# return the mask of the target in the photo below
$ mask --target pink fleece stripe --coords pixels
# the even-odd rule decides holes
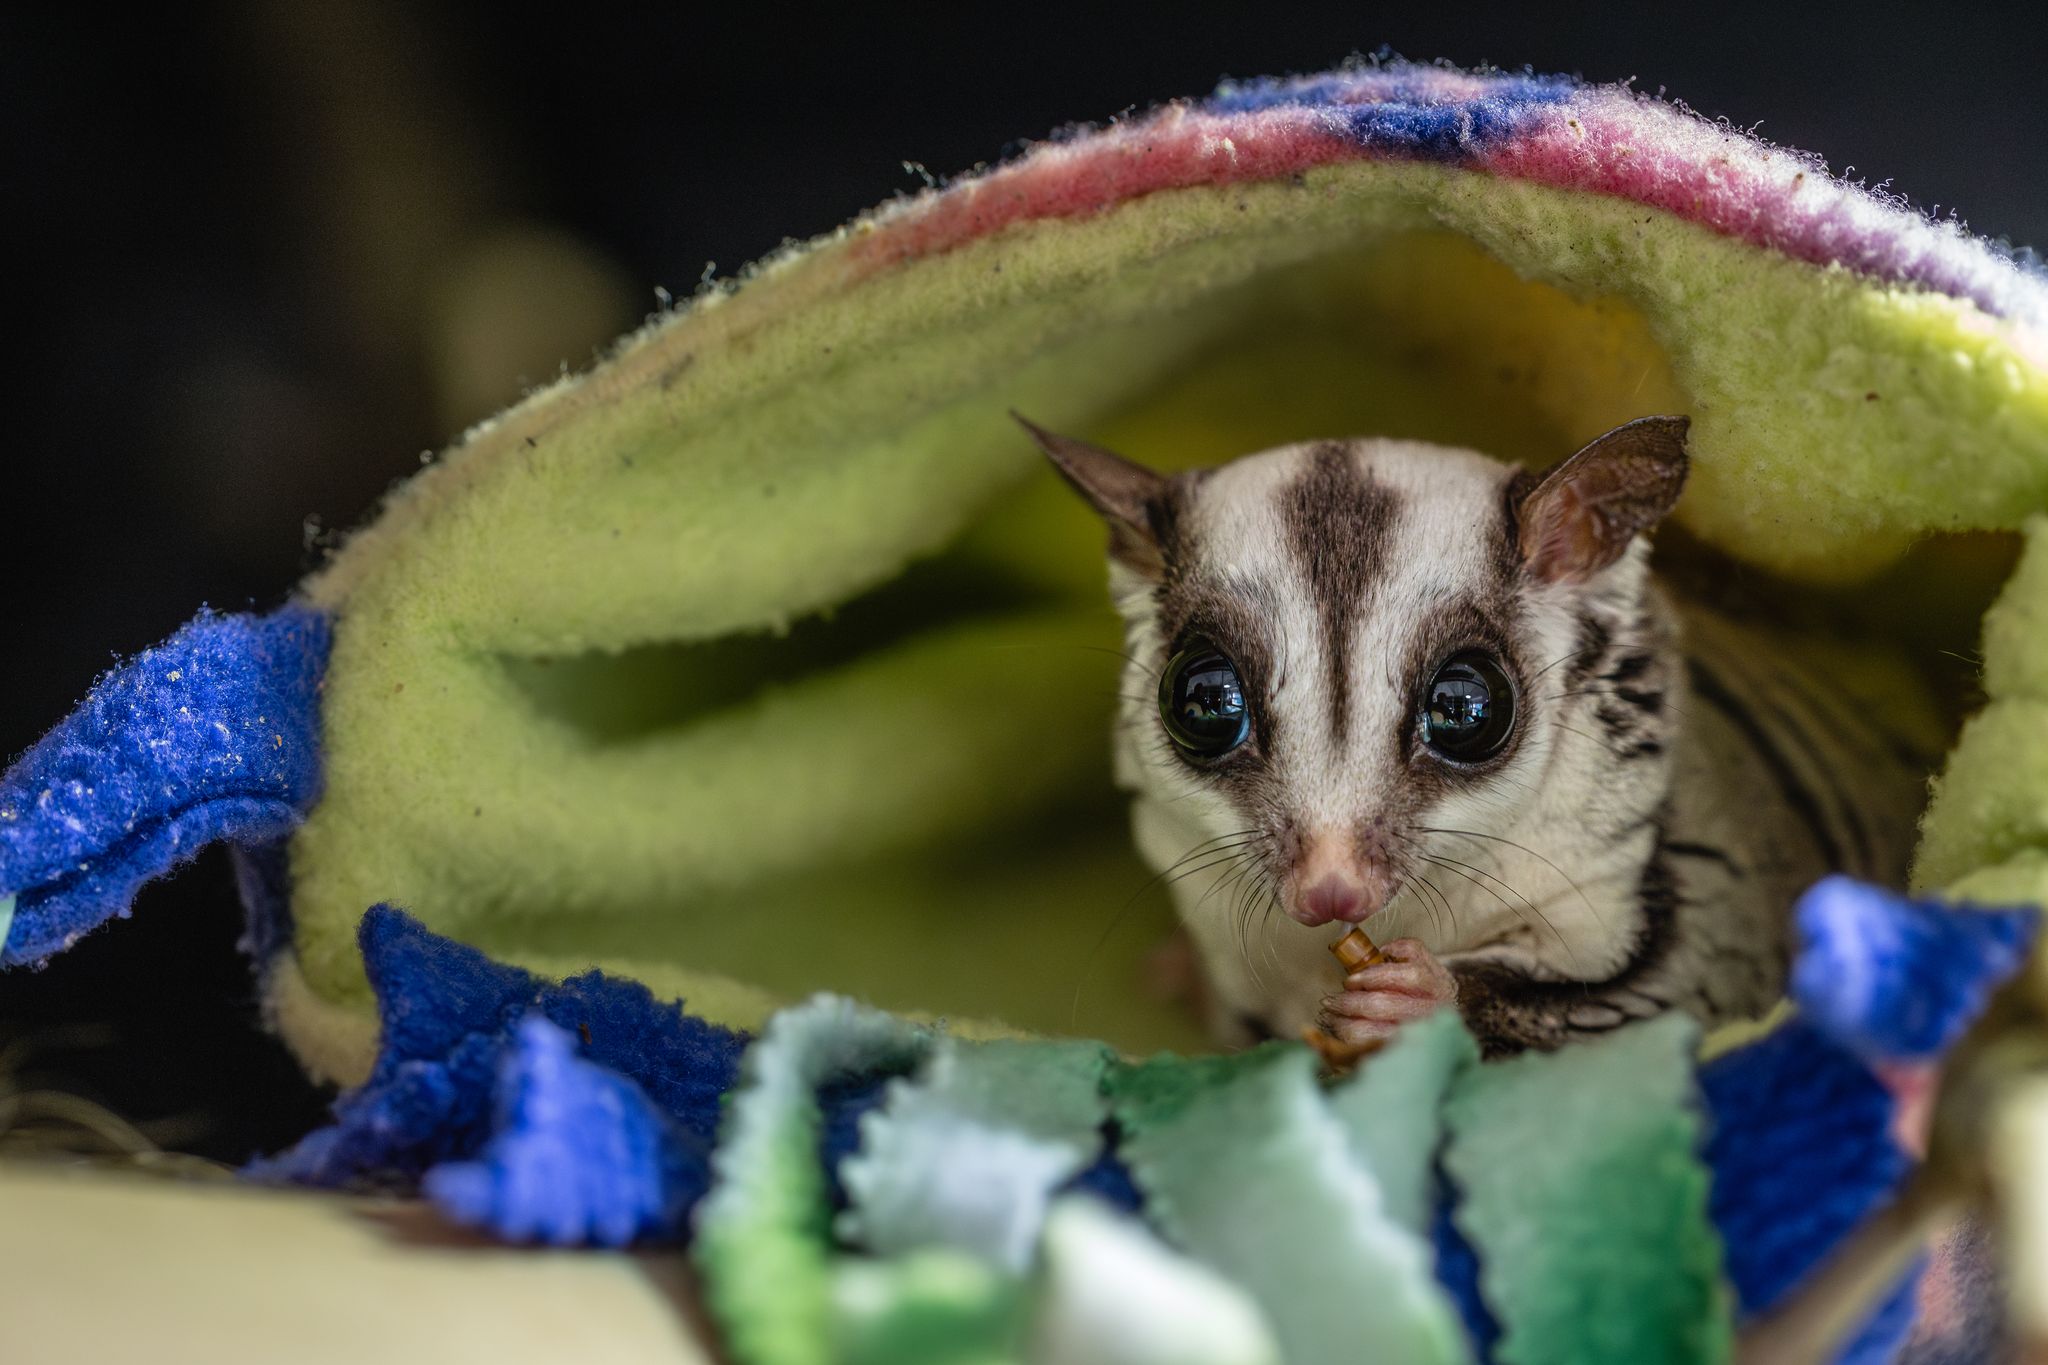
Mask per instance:
[[[2016,267],[1955,226],[1931,221],[1835,179],[1813,158],[1776,148],[1648,99],[1609,91],[1588,91],[1569,105],[1536,111],[1522,135],[1480,153],[1477,166],[1512,178],[1624,198],[1814,265],[1835,264],[1889,282],[1911,283],[1970,300],[1995,313],[2034,311],[2016,296],[2026,283]]]
[[[1023,159],[938,191],[927,191],[892,213],[885,211],[874,233],[849,243],[849,258],[856,277],[906,260],[941,253],[1021,221],[1084,216],[1156,190],[1282,179],[1322,164],[1361,158],[1365,151],[1329,129],[1326,120],[1307,107],[1287,107],[1236,115],[1215,115],[1177,104],[1139,122],[1121,123],[1072,143],[1039,145]]]
[[[1816,158],[1776,148],[1643,95],[1611,87],[1579,89],[1566,103],[1526,105],[1515,134],[1492,142],[1477,141],[1455,164],[1510,178],[1626,199],[1810,264],[1835,264],[1883,281],[1914,284],[1968,300],[1996,315],[2017,315],[2038,326],[2048,317],[2048,288],[1954,224],[1936,223],[1879,196],[1832,178]],[[1321,100],[1225,114],[1182,103],[1068,142],[1042,144],[1018,161],[883,209],[847,244],[847,266],[853,279],[908,260],[941,253],[1019,222],[1085,216],[1156,190],[1280,180],[1315,167],[1391,155],[1353,134],[1346,111],[1379,102],[1457,104],[1494,93],[1494,78],[1455,71],[1411,67],[1304,80]]]

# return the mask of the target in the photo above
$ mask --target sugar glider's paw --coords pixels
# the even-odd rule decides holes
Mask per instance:
[[[1458,989],[1452,973],[1416,939],[1399,939],[1380,946],[1385,959],[1351,974],[1345,981],[1345,991],[1324,998],[1317,1022],[1325,1032],[1346,1043],[1359,1044],[1390,1038],[1401,1025],[1455,1003]]]

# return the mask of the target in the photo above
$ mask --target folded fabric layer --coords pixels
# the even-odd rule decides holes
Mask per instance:
[[[1127,1154],[1151,1217],[1168,1239],[1245,1288],[1273,1325],[1283,1355],[1290,1360],[1338,1360],[1370,1344],[1374,1359],[1393,1365],[1430,1365],[1471,1359],[1455,1308],[1433,1276],[1429,1244],[1393,1219],[1380,1177],[1352,1158],[1352,1144],[1315,1083],[1316,1055],[1296,1043],[1233,1057],[1192,1062],[1170,1057],[1156,1059],[1114,1079],[1115,1113],[1127,1136]]]
[[[1549,1054],[1526,1054],[1468,1071],[1444,1102],[1450,1137],[1443,1163],[1462,1196],[1453,1218],[1480,1253],[1480,1288],[1503,1330],[1493,1358],[1511,1365],[1627,1365],[1648,1360],[1719,1361],[1729,1354],[1733,1323],[1723,1298],[1721,1240],[1707,1216],[1709,1169],[1696,1161],[1700,1121],[1690,1095],[1696,1026],[1684,1016],[1667,1014],[1585,1045]],[[1788,1105],[1779,1117],[1792,1122],[1800,1108]]]
[[[1920,592],[1914,611],[1864,611],[1886,635],[1981,609],[1984,593],[1899,560],[1983,548],[1927,543],[1937,533],[2018,531],[2048,498],[2048,289],[2010,254],[1829,175],[1819,163],[1627,91],[1527,75],[1390,66],[1246,83],[1044,145],[790,252],[635,335],[588,375],[541,392],[423,470],[305,588],[337,621],[325,711],[329,786],[291,847],[292,954],[271,988],[282,1028],[309,1053],[355,1022],[366,1062],[372,1004],[350,945],[366,904],[406,903],[438,929],[535,969],[594,962],[662,981],[722,1023],[755,1028],[769,1005],[822,988],[895,1009],[1090,1035],[1131,1051],[1192,1043],[1135,992],[1072,990],[1093,939],[1144,877],[1107,802],[1116,623],[1102,601],[1100,529],[1065,503],[1005,413],[1010,406],[1169,468],[1199,467],[1262,445],[1356,433],[1439,441],[1548,464],[1599,430],[1651,411],[1691,416],[1692,479],[1675,516],[1708,550],[1807,584],[1849,586],[1895,571]],[[2041,764],[2024,709],[2033,653],[1998,674],[1980,759],[1958,764],[1926,829],[1935,886],[2010,863],[2002,904],[2042,895]],[[1116,939],[1100,955],[1120,970],[1139,950]]]
[[[860,1149],[840,1167],[851,1205],[839,1224],[842,1238],[878,1254],[901,1254],[929,1246],[948,1246],[1016,1273],[1030,1266],[1054,1192],[1088,1167],[1100,1152],[1107,1105],[1102,1092],[1109,1052],[1096,1043],[1034,1044],[1015,1042],[968,1044],[943,1038],[916,1083],[892,1082],[886,1106],[863,1121]]]
[[[1056,1205],[1047,1221],[1043,1252],[1045,1271],[1040,1307],[1033,1324],[1029,1359],[1049,1365],[1280,1365],[1282,1358],[1269,1326],[1254,1304],[1229,1280],[1169,1248],[1131,1221],[1111,1215],[1091,1200],[1073,1196]]]
[[[41,962],[110,918],[126,916],[139,888],[218,839],[260,844],[289,834],[320,794],[318,694],[331,634],[325,616],[295,605],[264,617],[202,614],[171,638],[100,679],[79,709],[0,775],[0,905],[11,904],[11,921],[0,941],[0,967]]]
[[[521,1024],[542,1019],[575,1040],[575,1056],[636,1086],[651,1106],[638,1120],[630,1105],[621,1109],[620,1123],[650,1128],[638,1140],[651,1148],[671,1124],[684,1151],[664,1160],[684,1178],[712,1144],[748,1038],[686,1014],[680,1004],[660,1004],[644,986],[594,973],[554,983],[494,962],[473,948],[434,935],[402,912],[379,906],[364,917],[359,941],[382,1006],[382,1046],[372,1080],[337,1101],[335,1125],[317,1131],[284,1153],[251,1165],[252,1178],[333,1188],[411,1187],[436,1164],[478,1158],[495,1137],[510,1136],[556,1112],[582,1107],[573,1096],[590,1082],[580,1067],[520,1064],[516,1044]],[[700,1169],[672,1221],[659,1228],[638,1228],[625,1238],[559,1238],[615,1245],[638,1236],[681,1233],[682,1216],[707,1185]],[[462,1219],[506,1231],[520,1215],[508,1207],[500,1216],[465,1197]],[[529,1041],[537,1063],[553,1056],[545,1034]],[[669,1208],[667,1197],[650,1197],[641,1203]]]

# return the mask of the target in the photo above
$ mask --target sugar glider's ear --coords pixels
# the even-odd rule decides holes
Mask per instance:
[[[1110,557],[1149,578],[1157,580],[1164,577],[1164,561],[1159,538],[1159,516],[1167,481],[1164,476],[1111,451],[1045,430],[1012,410],[1010,415],[1029,433],[1060,474],[1102,516],[1110,528]]]
[[[1582,583],[1618,560],[1636,536],[1657,524],[1675,506],[1689,470],[1685,442],[1690,420],[1682,416],[1651,416],[1630,421],[1600,436],[1540,476],[1523,476],[1511,490],[1520,554],[1526,571],[1541,582]]]

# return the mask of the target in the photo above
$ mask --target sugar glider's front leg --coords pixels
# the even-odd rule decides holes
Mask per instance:
[[[1347,975],[1342,991],[1323,998],[1317,1024],[1327,1033],[1346,1044],[1355,1045],[1386,1041],[1403,1025],[1458,1002],[1459,990],[1456,975],[1419,941],[1405,937],[1379,946],[1380,959]]]
[[[1530,1050],[1549,1050],[1578,1039],[1602,1033],[1652,1012],[1640,992],[1603,990],[1595,983],[1538,980],[1499,962],[1443,962],[1417,940],[1401,938],[1380,946],[1381,959],[1348,974],[1342,990],[1323,999],[1317,1023],[1329,1035],[1351,1046],[1387,1041],[1404,1025],[1444,1007],[1457,1007],[1485,1057],[1493,1058]]]

